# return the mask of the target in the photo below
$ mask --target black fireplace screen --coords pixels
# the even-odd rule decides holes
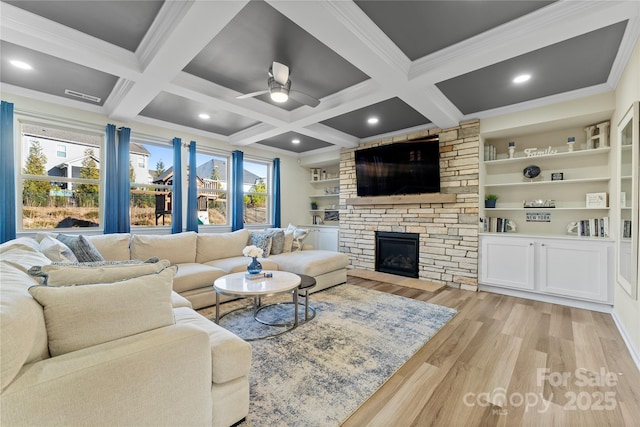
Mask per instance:
[[[417,278],[418,276],[419,242],[419,234],[415,233],[376,232],[376,248],[375,269],[377,271]]]

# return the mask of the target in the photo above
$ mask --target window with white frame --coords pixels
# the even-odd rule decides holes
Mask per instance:
[[[100,212],[100,204],[102,189],[100,178],[100,167],[102,159],[104,132],[85,130],[73,130],[58,128],[54,125],[39,125],[21,123],[19,183],[22,199],[18,214],[19,219],[18,229],[23,230],[88,227],[101,227]],[[60,156],[62,146],[65,156]]]
[[[196,174],[197,196],[198,222],[201,225],[229,225],[229,206],[227,202],[228,198],[228,181],[230,160],[228,155],[212,153],[198,150],[196,154]]]
[[[146,166],[145,157],[140,156],[137,160],[137,164],[139,168],[145,168]]]
[[[133,157],[138,159],[134,162],[137,166],[130,184],[130,219],[132,227],[166,227],[171,226],[172,220],[173,194],[173,149],[169,140],[164,144],[156,142],[132,141],[130,149],[130,165],[134,164]],[[143,164],[153,166],[153,169],[149,169],[144,166],[140,167],[141,159]]]
[[[67,151],[66,149],[66,145],[64,144],[57,144],[56,152],[56,156],[60,158],[66,158]]]
[[[245,158],[243,164],[244,170],[243,177],[244,209],[244,225],[268,225],[271,221],[270,215],[271,197],[271,167],[270,163],[253,160],[248,160]]]

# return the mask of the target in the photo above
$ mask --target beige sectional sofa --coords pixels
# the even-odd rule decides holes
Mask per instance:
[[[215,305],[215,293],[213,289],[213,282],[223,275],[235,272],[245,271],[250,259],[242,255],[242,251],[249,243],[251,230],[243,229],[234,232],[220,233],[198,233],[190,232],[168,235],[142,235],[116,234],[100,236],[88,236],[91,241],[105,258],[109,260],[147,259],[151,257],[167,259],[179,267],[174,281],[174,290],[189,300],[195,309]],[[316,279],[316,286],[312,291],[317,291],[346,282],[346,273],[349,260],[346,254],[336,252],[303,248],[302,250],[271,255],[259,259],[264,270],[279,270],[312,276]]]
[[[161,425],[228,426],[242,419],[248,413],[249,399],[248,373],[250,369],[252,348],[248,343],[196,313],[187,300],[171,290],[175,266],[158,274],[135,278],[137,285],[122,282],[130,295],[116,295],[124,305],[142,306],[155,310],[141,283],[158,299],[159,309],[169,316],[166,326],[153,328],[147,325],[151,312],[127,310],[110,319],[102,319],[91,335],[82,337],[100,307],[119,305],[108,302],[108,293],[95,298],[93,290],[114,285],[66,286],[64,290],[74,292],[73,299],[55,302],[43,306],[33,298],[28,289],[53,288],[39,285],[37,279],[26,273],[31,267],[48,265],[51,261],[41,253],[37,241],[29,238],[21,238],[0,245],[0,362],[1,371],[0,425],[5,426],[156,426]],[[136,321],[141,322],[143,330],[135,334],[116,338],[108,336],[95,345],[96,335],[136,327]],[[79,295],[83,304],[78,304],[76,291],[89,291],[88,295]],[[72,348],[64,348],[71,340]],[[60,315],[66,309],[66,318]]]
[[[109,301],[114,292],[114,283],[65,287],[73,298],[64,297],[49,301],[34,290],[56,294],[49,286],[39,286],[38,278],[27,273],[33,266],[45,266],[51,263],[36,239],[20,238],[0,245],[0,365],[1,369],[0,422],[1,426],[179,425],[229,426],[247,416],[249,404],[248,376],[251,363],[251,345],[198,314],[194,309],[214,304],[215,298],[212,282],[228,272],[244,271],[249,260],[241,254],[251,232],[242,230],[238,232],[214,234],[139,235],[119,234],[87,236],[106,261],[121,261],[157,257],[166,261],[167,267],[157,273],[131,279],[138,285],[116,286],[132,294],[120,297],[124,310],[94,327],[94,333],[87,334],[86,327],[102,307],[120,306]],[[347,255],[325,251],[303,250],[275,255],[261,259],[264,269],[284,270],[316,277],[318,290],[346,281]],[[157,317],[156,308],[164,313],[162,324],[153,326],[148,319]],[[83,293],[111,286],[98,297]],[[130,331],[116,337],[109,335],[121,330]],[[71,341],[71,347],[60,350]],[[63,317],[58,312],[67,310]]]

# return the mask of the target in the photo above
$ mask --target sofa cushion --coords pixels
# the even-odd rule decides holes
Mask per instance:
[[[168,259],[172,264],[191,263],[195,262],[196,254],[197,235],[194,231],[168,235],[133,235],[130,248],[131,252],[131,259],[139,259],[143,260],[155,257],[162,259]]]
[[[248,375],[251,364],[252,346],[231,332],[223,328],[192,310],[184,308],[175,308],[174,313],[176,324],[191,324],[205,330],[209,334],[211,347],[212,371],[212,382],[218,384],[224,383],[243,376]]]
[[[277,262],[280,270],[286,271],[298,274],[303,274],[315,277],[329,272],[345,268],[350,263],[347,254],[337,252],[321,250],[305,250],[291,253],[271,256],[270,260]]]
[[[190,301],[173,290],[171,293],[171,303],[173,308],[184,307],[188,308],[192,308],[192,305]]]
[[[0,346],[2,353],[0,360],[0,377],[2,391],[10,384],[23,366],[25,364],[48,358],[47,336],[42,308],[29,294],[28,288],[37,283],[33,280],[20,269],[3,261],[0,264],[0,275],[2,282],[0,289]]]
[[[114,233],[116,234],[94,235],[85,236],[96,248],[98,250],[105,260],[112,261],[119,261],[131,259],[130,254],[130,248],[129,248],[131,236],[129,233]]]
[[[32,250],[30,246],[26,245],[18,244],[7,247],[1,254],[1,258],[2,262],[11,264],[20,270],[25,273],[34,266],[40,266],[50,264],[51,260],[42,253],[37,250]],[[38,247],[37,243],[34,244]]]
[[[197,236],[197,250],[195,262],[200,263],[205,263],[209,261],[230,257],[241,256],[243,248],[248,244],[250,233],[248,229],[242,229],[234,232],[220,233],[199,233]]]
[[[207,286],[212,287],[215,280],[220,277],[226,274],[224,270],[204,264],[192,263],[185,263],[183,264],[179,264],[177,273],[173,281],[173,290],[177,292],[182,292]]]
[[[251,262],[251,258],[245,257],[231,257],[207,262],[206,265],[219,268],[223,270],[227,273],[232,273],[246,271],[247,269],[247,265]],[[263,270],[279,270],[278,263],[270,259],[260,258],[258,259],[262,266]]]
[[[104,261],[104,259],[94,245],[82,235],[75,236],[75,235],[58,234],[57,238],[71,249],[79,262],[83,262]]]
[[[119,282],[66,287],[32,286],[28,292],[43,306],[50,354],[55,356],[172,324],[174,323],[171,301],[171,285],[177,267],[169,267],[159,273],[135,278]]]
[[[1,244],[0,245],[0,254],[18,249],[26,250],[33,252],[40,252],[39,242],[34,239],[25,237],[19,237],[21,238],[14,239]]]
[[[110,283],[147,275],[160,272],[170,264],[168,260],[159,260],[155,257],[146,262],[138,261],[106,261],[91,263],[63,264],[52,264],[39,267],[33,267],[27,272],[34,276],[41,276],[45,277],[44,284],[51,286],[59,286],[80,285],[102,283]]]
[[[45,236],[40,242],[40,249],[43,254],[52,261],[57,262],[78,262],[78,260],[71,249],[61,241],[56,239],[49,236]]]

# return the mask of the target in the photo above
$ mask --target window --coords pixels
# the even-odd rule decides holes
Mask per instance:
[[[56,152],[56,156],[60,158],[66,158],[66,145],[64,144],[57,144]]]
[[[228,184],[227,178],[229,174],[228,172],[229,158],[225,156],[211,154],[198,152],[196,156],[196,173],[198,217],[198,223],[202,225],[228,225],[229,223],[227,196]]]
[[[270,223],[269,205],[271,207],[270,170],[270,163],[254,161],[244,159],[243,187],[244,191],[244,221],[245,225],[266,225]]]
[[[130,198],[130,216],[131,226],[151,227],[160,226],[171,226],[173,201],[172,187],[173,183],[173,149],[168,142],[164,145],[142,142],[132,142],[130,146],[130,179],[131,183]],[[154,169],[148,169],[140,166],[141,163],[155,165]],[[132,164],[137,165],[135,169]]]
[[[145,168],[146,166],[145,157],[139,156],[137,162],[138,167],[141,168]]]
[[[22,204],[20,214],[22,230],[87,227],[100,227],[100,202],[101,198],[100,171],[104,134],[60,129],[53,126],[46,126],[23,124],[21,128],[21,166],[19,178],[22,191]],[[60,156],[62,146],[65,156]],[[59,157],[66,158],[61,163]]]

